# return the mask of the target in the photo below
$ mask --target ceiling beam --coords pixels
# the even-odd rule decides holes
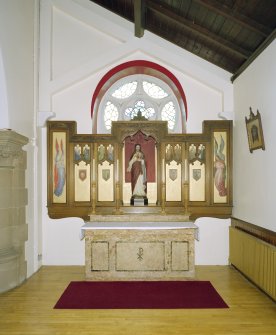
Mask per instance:
[[[200,36],[223,49],[226,49],[231,52],[234,53],[242,59],[246,59],[250,56],[250,52],[242,48],[231,42],[224,39],[204,28],[196,24],[173,12],[170,7],[156,3],[156,1],[148,0],[147,3],[147,8],[163,16],[168,20],[180,26],[185,30],[188,30]]]
[[[242,14],[235,11],[229,7],[215,0],[193,0],[193,2],[197,3],[212,11],[229,19],[250,30],[255,32],[264,37],[267,37],[272,31],[272,29],[268,28],[265,26],[257,22]]]
[[[135,32],[135,36],[140,38],[143,37],[144,33],[145,15],[145,9],[144,0],[134,0],[134,16]]]
[[[233,81],[255,60],[271,43],[275,40],[276,36],[276,29],[274,29],[274,30],[265,40],[254,52],[240,67],[233,75],[231,78],[231,82],[235,82]]]

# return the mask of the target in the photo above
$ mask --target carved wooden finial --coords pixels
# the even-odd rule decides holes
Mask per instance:
[[[132,120],[135,121],[148,121],[148,119],[141,114],[143,113],[139,110],[136,116],[134,116]]]

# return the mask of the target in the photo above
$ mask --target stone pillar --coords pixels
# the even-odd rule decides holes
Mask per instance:
[[[21,148],[29,142],[27,138],[11,130],[0,130],[0,293],[6,291],[19,285],[26,279],[27,269],[27,264],[25,260],[25,242],[28,237],[28,233],[26,219],[25,208],[27,204],[27,190],[25,187],[26,152]]]

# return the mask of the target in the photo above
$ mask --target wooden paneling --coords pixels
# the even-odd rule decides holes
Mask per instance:
[[[261,227],[236,218],[231,218],[231,226],[241,230],[264,241],[275,246],[276,246],[276,232],[271,231],[267,229]]]
[[[233,265],[248,277],[252,281],[269,295],[276,301],[276,247],[265,242],[245,232],[233,227],[230,227],[230,263]]]

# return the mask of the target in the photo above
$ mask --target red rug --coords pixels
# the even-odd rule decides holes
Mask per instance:
[[[82,281],[80,282],[71,282],[62,295],[54,307],[57,309],[175,309],[180,308],[184,309],[211,308],[229,308],[209,281],[143,281],[101,282],[96,282]]]

